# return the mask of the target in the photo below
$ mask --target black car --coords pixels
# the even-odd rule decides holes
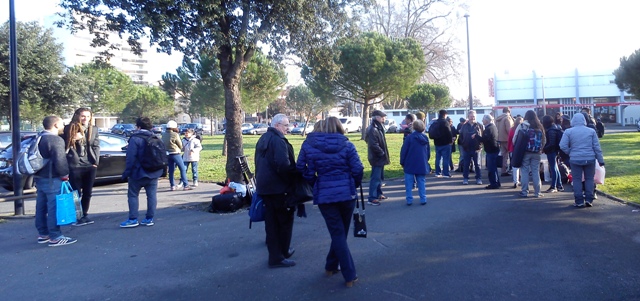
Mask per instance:
[[[195,134],[198,135],[202,135],[203,133],[203,127],[201,123],[187,123],[180,127],[180,134],[184,134],[189,129],[193,129]]]
[[[130,137],[136,129],[136,126],[133,124],[115,124],[111,129],[111,133],[119,135],[122,135],[126,137]]]
[[[99,133],[100,147],[100,160],[96,176],[96,183],[101,182],[116,181],[121,179],[121,176],[126,166],[126,154],[127,138],[120,135],[109,133]],[[13,190],[13,166],[12,147],[11,145],[0,152],[0,186],[8,190]],[[22,179],[24,185],[24,189],[31,189],[34,185],[33,176],[27,176]],[[34,135],[24,139],[21,143],[23,146],[29,144],[35,136]]]

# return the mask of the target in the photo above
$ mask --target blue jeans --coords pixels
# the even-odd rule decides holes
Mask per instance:
[[[318,207],[324,219],[331,238],[331,246],[326,258],[325,270],[330,271],[337,270],[339,267],[346,282],[354,280],[357,276],[354,262],[347,243],[347,239],[349,235],[350,224],[355,205],[355,201],[342,201],[325,204],[319,204]]]
[[[571,172],[573,179],[573,185],[575,204],[583,204],[585,200],[590,203],[593,201],[594,195],[595,184],[594,180],[595,170],[595,159],[589,160],[584,160],[578,161],[570,159]],[[584,191],[581,180],[583,177],[583,173],[585,178],[584,187]]]
[[[48,236],[52,239],[56,239],[62,235],[60,228],[57,224],[56,205],[56,195],[60,194],[62,181],[58,178],[45,178],[33,177],[37,188],[36,201],[36,208],[35,225],[40,236]]]
[[[369,186],[369,194],[368,201],[374,200],[379,198],[382,194],[381,186],[383,177],[384,170],[384,166],[372,166],[371,176]]]
[[[413,196],[412,191],[413,185],[412,185],[414,177],[417,182],[417,186],[420,199],[420,202],[423,204],[427,202],[426,194],[425,179],[426,175],[417,175],[405,173],[405,184],[406,200],[407,204],[412,204],[413,200]]]
[[[181,179],[180,179],[184,187],[189,187],[186,175],[186,170],[181,154],[169,154],[168,159],[168,172],[170,185],[171,187],[175,186],[174,176],[175,166],[177,165],[180,171],[180,175]]]
[[[478,151],[465,151],[464,153],[463,170],[463,178],[468,181],[469,175],[469,171],[470,163],[472,160],[474,165],[475,171],[475,179],[480,181],[481,177],[481,170],[478,163]]]
[[[561,176],[556,162],[557,152],[553,151],[555,152],[548,153],[546,154],[549,166],[549,170],[551,178],[551,183],[550,188],[558,189],[563,188],[561,180]]]
[[[500,187],[501,185],[497,167],[498,159],[498,154],[500,153],[486,153],[486,163],[488,171],[488,177],[490,186],[495,187]]]
[[[192,166],[192,175],[193,181],[197,181],[198,179],[198,161],[186,161],[185,164],[185,172],[187,172],[189,168],[189,164],[190,165]]]
[[[146,218],[151,219],[154,217],[157,204],[157,195],[158,179],[156,178],[152,179],[148,178],[136,179],[129,178],[128,185],[128,193],[127,193],[129,212],[129,218],[130,220],[138,218],[139,204],[139,193],[144,186],[147,199],[147,205]]]
[[[435,170],[436,176],[441,174],[445,176],[450,176],[450,170],[448,165],[451,159],[451,145],[445,145],[443,146],[436,146],[436,157],[435,166],[436,164]],[[442,164],[442,169],[441,167]]]
[[[529,182],[529,173],[531,172],[533,178],[534,194],[537,195],[540,193],[540,187],[541,183],[540,174],[540,166],[541,156],[539,153],[525,152],[522,163],[521,170],[521,178],[522,188],[521,193],[524,195],[528,194]]]

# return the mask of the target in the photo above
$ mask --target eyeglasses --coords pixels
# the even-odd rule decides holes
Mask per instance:
[[[287,127],[289,126],[288,122],[287,124],[279,123],[279,124],[284,126]]]

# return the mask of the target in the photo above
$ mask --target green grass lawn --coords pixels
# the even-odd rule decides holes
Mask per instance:
[[[640,172],[638,168],[640,160],[640,144],[639,133],[632,132],[626,133],[607,134],[601,139],[606,165],[606,176],[605,185],[599,185],[598,189],[610,194],[629,201],[640,203]],[[215,136],[204,136],[203,147],[199,168],[200,177],[201,181],[215,182],[224,180],[226,176],[225,169],[226,157],[222,156],[222,135]],[[390,156],[391,164],[385,167],[385,178],[398,178],[404,176],[399,161],[399,154],[403,139],[403,134],[386,134]],[[366,143],[360,139],[360,133],[353,133],[347,135],[355,145],[365,167],[365,178],[369,177],[371,169],[367,159],[367,152]],[[255,145],[260,136],[243,136],[243,145],[251,170],[255,170],[253,161]],[[287,138],[293,146],[297,155],[303,141],[304,137],[296,135],[287,135]],[[430,165],[434,167],[435,155],[435,147],[431,144],[431,154]],[[459,152],[454,152],[453,157],[454,164],[458,164]]]

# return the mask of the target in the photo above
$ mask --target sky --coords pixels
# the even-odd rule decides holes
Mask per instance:
[[[575,69],[592,71],[613,70],[618,67],[620,58],[631,54],[640,47],[640,37],[635,30],[639,27],[636,14],[640,9],[640,1],[618,0],[596,1],[563,0],[469,0],[469,9],[458,13],[459,25],[454,31],[463,54],[459,80],[448,82],[452,95],[456,98],[466,98],[468,93],[466,29],[463,15],[468,12],[471,68],[473,94],[487,104],[494,103],[489,96],[488,81],[495,74],[530,74],[534,69],[538,75],[570,72]],[[20,21],[39,21],[59,10],[56,0],[15,0],[16,18]],[[182,59],[182,54],[166,55],[150,51],[150,81],[157,81],[164,72],[175,72]],[[9,0],[0,0],[0,21],[9,20]],[[294,68],[288,68],[289,84],[301,84],[298,71]]]

